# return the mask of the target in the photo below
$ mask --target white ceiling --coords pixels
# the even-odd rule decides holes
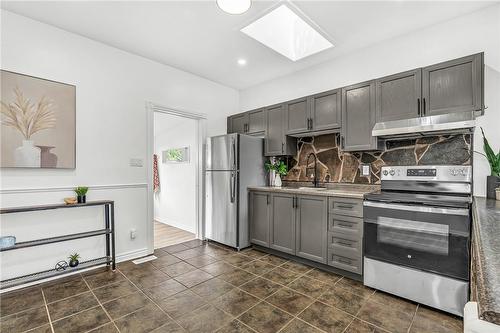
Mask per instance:
[[[2,8],[58,27],[127,51],[195,74],[237,89],[243,89],[308,67],[334,58],[340,55],[474,11],[495,3],[479,1],[293,1],[296,6],[328,34],[335,44],[334,48],[294,62],[264,46],[239,31],[244,26],[278,4],[278,1],[255,1],[249,11],[242,15],[229,15],[220,11],[214,1],[60,1],[41,2],[17,1],[1,1]],[[236,63],[238,58],[245,58],[248,63],[243,68]]]

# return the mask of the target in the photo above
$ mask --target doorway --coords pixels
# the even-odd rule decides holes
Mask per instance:
[[[148,247],[151,253],[154,249],[177,244],[197,238],[202,238],[201,216],[202,170],[202,157],[204,116],[170,109],[154,105],[149,105],[148,129],[150,129],[148,149],[151,162],[149,182],[150,193],[149,208],[151,225],[149,226],[150,234]]]

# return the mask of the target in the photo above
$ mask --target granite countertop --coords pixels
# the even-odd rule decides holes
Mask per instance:
[[[476,293],[479,310],[479,315],[481,319],[500,325],[500,201],[479,197],[475,197],[473,207],[473,234],[472,243],[474,250],[475,262],[471,263],[476,283]]]
[[[303,186],[285,186],[281,187],[261,186],[249,186],[248,190],[272,192],[291,193],[295,194],[314,195],[333,197],[345,197],[363,199],[365,194],[379,190],[381,186],[375,185],[349,184],[329,184],[324,188],[318,188]]]

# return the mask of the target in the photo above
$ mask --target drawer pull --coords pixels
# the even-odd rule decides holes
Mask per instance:
[[[348,228],[352,228],[353,226],[352,224],[338,223],[338,226]]]
[[[338,204],[337,207],[341,209],[351,209],[355,206],[351,205],[346,205]]]
[[[342,246],[348,247],[352,247],[352,243],[348,243],[340,241],[336,243]]]
[[[352,263],[351,260],[344,258],[338,257],[338,261],[345,264],[349,264],[350,265]]]

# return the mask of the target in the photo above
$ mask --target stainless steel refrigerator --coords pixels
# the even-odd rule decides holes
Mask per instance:
[[[206,196],[205,201],[205,232],[206,238],[238,249],[249,247],[248,200],[247,186],[265,186],[264,154],[263,149],[263,139],[239,134],[228,134],[208,138],[206,148],[205,183]]]

